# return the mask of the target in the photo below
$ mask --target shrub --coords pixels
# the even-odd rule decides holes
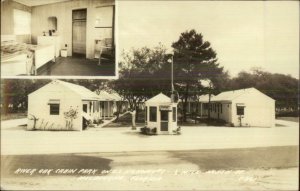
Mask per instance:
[[[180,135],[181,133],[181,127],[180,126],[175,130],[173,130],[173,133],[176,135]]]
[[[97,125],[104,123],[103,119],[98,119],[97,121]]]
[[[142,134],[149,135],[155,135],[157,131],[157,128],[151,128],[153,129],[146,127],[144,127],[140,129]]]
[[[151,133],[156,134],[157,132],[157,128],[153,128],[152,130],[151,128]]]

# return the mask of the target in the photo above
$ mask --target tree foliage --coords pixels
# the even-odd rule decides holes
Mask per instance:
[[[245,88],[254,87],[272,98],[276,100],[276,107],[294,108],[297,109],[298,99],[299,92],[298,91],[299,80],[294,78],[289,75],[279,74],[276,73],[274,74],[264,71],[259,68],[254,68],[248,72],[244,71],[240,72],[237,77],[231,79],[229,86],[232,89],[240,89]]]
[[[139,105],[147,99],[161,92],[167,93],[170,86],[170,77],[165,75],[171,73],[165,70],[167,58],[166,55],[166,48],[160,44],[158,46],[152,49],[145,47],[138,49],[134,49],[130,52],[123,52],[123,60],[124,61],[120,62],[119,79],[111,83],[111,86],[122,96],[128,101],[131,108],[133,109],[137,109]]]
[[[182,33],[177,41],[172,44],[172,46],[175,50],[174,55],[174,66],[175,82],[175,86],[178,91],[183,103],[183,120],[186,121],[186,110],[188,98],[196,95],[208,93],[206,89],[201,85],[201,80],[208,79],[213,83],[216,88],[220,85],[223,78],[227,77],[226,73],[223,71],[223,67],[220,67],[218,61],[217,57],[217,53],[212,48],[210,42],[204,40],[202,34],[198,33],[194,30],[190,30]]]
[[[50,80],[36,79],[29,79],[25,80],[17,79],[3,79],[5,80],[1,80],[1,113],[14,112],[23,112],[27,110],[28,101],[27,96],[34,91],[46,84],[50,82]]]

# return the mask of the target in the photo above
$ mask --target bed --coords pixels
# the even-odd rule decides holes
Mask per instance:
[[[50,61],[55,61],[54,54],[54,45],[36,45],[21,43],[17,43],[15,35],[1,35],[1,76],[7,76],[30,75],[37,75],[37,69],[41,67]]]

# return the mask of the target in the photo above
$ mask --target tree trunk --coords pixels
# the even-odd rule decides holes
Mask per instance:
[[[208,120],[210,123],[211,115],[210,117],[211,105],[211,93],[209,90],[209,95],[208,108]]]
[[[184,97],[183,110],[183,121],[186,122],[187,116],[187,102],[189,94],[189,83],[188,85],[187,83]]]
[[[139,108],[139,104],[137,103],[135,104],[136,116],[136,123],[138,120]]]

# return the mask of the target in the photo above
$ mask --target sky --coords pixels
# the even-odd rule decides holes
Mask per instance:
[[[205,40],[210,42],[212,47],[217,53],[220,65],[234,77],[241,71],[248,71],[254,67],[258,67],[268,72],[287,74],[299,79],[299,1],[204,1],[127,1],[117,1],[117,34],[118,39],[117,44],[119,59],[120,61],[122,50],[129,51],[133,48],[140,48],[144,46],[153,47],[157,46],[160,42],[171,50],[172,43],[178,40],[181,33],[193,29],[202,34]]]

